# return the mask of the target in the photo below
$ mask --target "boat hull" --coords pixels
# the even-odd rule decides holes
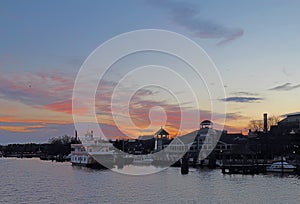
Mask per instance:
[[[282,169],[274,169],[266,168],[266,171],[269,172],[282,173],[282,172],[285,173],[292,173],[296,170],[294,169],[284,169],[286,168]]]
[[[296,167],[287,163],[288,162],[281,161],[283,162],[275,162],[270,166],[266,168],[266,171],[269,172],[288,173],[291,173],[295,171],[296,169]]]
[[[77,166],[83,166],[88,167],[93,166],[97,163],[92,157],[87,154],[75,154],[71,156],[71,161],[72,165]]]
[[[104,167],[108,168],[112,168],[114,166],[115,162],[115,157],[113,153],[90,153],[90,154],[97,163]]]

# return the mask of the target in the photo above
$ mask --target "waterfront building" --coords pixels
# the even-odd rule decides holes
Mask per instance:
[[[300,133],[300,113],[297,113],[293,114],[288,114],[284,119],[279,122],[278,123],[278,127],[283,130],[284,128],[284,132],[283,133],[289,134],[289,133],[293,134],[294,133]]]
[[[167,152],[174,153],[180,153],[180,154],[185,152],[189,150],[191,144],[186,144],[182,141],[182,137],[175,137],[172,141],[168,146],[165,146]]]
[[[170,142],[169,134],[166,130],[161,127],[154,135],[155,141],[155,151],[160,151],[164,149],[164,146],[169,144]]]
[[[271,126],[270,133],[269,132],[270,137],[270,141],[269,141],[271,148],[270,150],[272,154],[279,155],[290,155],[288,156],[293,157],[296,155],[300,153],[300,112],[292,114],[287,114],[285,118],[277,123],[279,124],[275,126]]]

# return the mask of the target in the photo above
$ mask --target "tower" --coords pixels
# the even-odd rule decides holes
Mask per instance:
[[[208,129],[206,128],[210,129],[213,129],[213,122],[212,122],[209,120],[205,120],[201,122],[200,125],[200,129]]]
[[[161,127],[160,130],[157,131],[154,136],[155,140],[155,151],[161,151],[164,147],[164,146],[169,140],[169,133]]]
[[[267,113],[264,113],[263,116],[263,125],[264,125],[263,129],[263,133],[267,133],[268,129],[268,124],[267,119],[268,121],[267,117]]]

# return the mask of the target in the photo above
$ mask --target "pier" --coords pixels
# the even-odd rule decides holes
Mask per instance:
[[[227,165],[223,165],[221,168],[223,174],[252,174],[265,173],[266,171],[266,165],[264,164],[229,164]]]

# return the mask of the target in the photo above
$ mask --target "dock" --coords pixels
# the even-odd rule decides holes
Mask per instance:
[[[223,174],[254,174],[265,173],[266,171],[266,164],[226,164],[221,167],[221,169]]]

